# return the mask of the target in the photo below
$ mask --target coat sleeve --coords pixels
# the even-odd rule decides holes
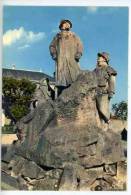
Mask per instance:
[[[74,34],[73,35],[75,39],[76,45],[75,58],[79,63],[79,61],[80,57],[81,58],[83,50],[83,45],[79,37]]]
[[[79,37],[76,37],[77,46],[76,51],[76,56],[79,55],[79,59],[82,55],[83,51],[83,45]]]
[[[54,37],[49,47],[50,53],[53,59],[57,57],[57,51],[56,47],[57,41],[57,37]]]

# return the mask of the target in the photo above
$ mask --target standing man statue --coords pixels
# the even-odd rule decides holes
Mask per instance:
[[[112,98],[115,93],[115,80],[117,73],[110,65],[109,67],[109,54],[105,52],[101,52],[103,53],[98,53],[97,64],[97,65],[94,71],[96,73],[97,81],[97,91],[96,100],[98,111],[99,112],[102,123],[104,122],[104,124],[109,124],[110,120],[109,102],[111,98]],[[106,126],[105,127],[106,129]]]
[[[62,90],[66,88],[71,85],[71,83],[75,81],[77,77],[80,72],[80,68],[79,61],[82,55],[83,47],[79,37],[74,34],[76,33],[71,32],[70,29],[72,28],[72,24],[71,21],[67,20],[62,20],[60,23],[59,27],[60,31],[53,39],[53,40],[50,45],[49,50],[50,48],[50,53],[52,57],[53,61],[54,59],[56,64],[55,77],[57,93],[56,98],[62,91]]]

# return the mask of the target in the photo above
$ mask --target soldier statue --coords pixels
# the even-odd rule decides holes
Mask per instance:
[[[68,87],[75,81],[77,77],[80,72],[80,68],[79,61],[82,55],[83,47],[83,46],[79,37],[75,35],[75,33],[70,31],[71,27],[72,29],[72,25],[71,21],[67,20],[62,20],[59,26],[60,32],[56,34],[51,43],[49,49],[50,49],[50,53],[52,57],[53,60],[55,60],[56,67],[55,70],[55,77],[57,93],[56,97],[57,96],[61,94],[62,90]]]
[[[110,116],[109,105],[110,100],[113,96],[115,93],[115,80],[117,73],[109,64],[109,54],[105,52],[102,52],[97,54],[97,64],[95,69],[94,70],[95,73],[97,78],[97,87],[96,102],[99,114],[100,114],[101,121],[107,124],[109,124],[110,120]]]

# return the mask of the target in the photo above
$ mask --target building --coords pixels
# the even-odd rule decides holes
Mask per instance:
[[[37,82],[41,80],[42,79],[47,78],[51,81],[49,82],[53,82],[55,81],[54,78],[40,71],[27,70],[23,70],[11,68],[3,68],[2,71],[2,76],[5,77],[12,77],[17,79],[21,79],[23,78],[28,79],[32,81]]]
[[[50,82],[50,85],[53,89],[55,84],[55,79],[49,75],[46,74],[41,71],[25,70],[16,69],[15,66],[15,65],[11,68],[3,68],[2,71],[2,77],[8,77],[18,79],[22,79],[24,78],[29,80],[39,85],[40,80],[48,78]],[[2,126],[6,125],[4,124],[9,124],[5,121],[7,121],[7,117],[5,117],[4,111],[4,107],[3,109],[2,114]]]

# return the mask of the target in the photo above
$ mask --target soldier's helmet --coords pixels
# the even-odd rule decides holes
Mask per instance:
[[[96,54],[99,56],[97,57],[103,57],[106,61],[108,64],[110,59],[109,57],[109,53],[105,52],[101,52],[101,53]]]
[[[59,27],[60,31],[62,26],[62,25],[67,22],[68,23],[70,24],[70,28],[72,28],[72,24],[70,20],[66,20],[65,19],[61,20]]]

